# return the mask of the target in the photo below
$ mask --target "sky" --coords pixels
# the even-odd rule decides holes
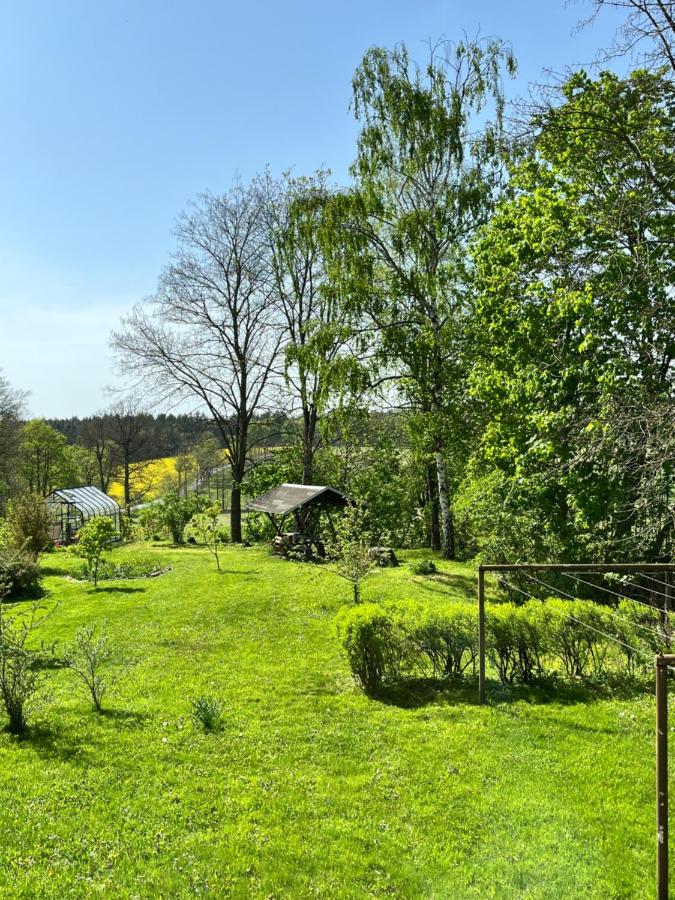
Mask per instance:
[[[133,304],[154,291],[159,272],[173,250],[173,221],[189,200],[203,190],[226,191],[236,177],[248,178],[268,165],[275,174],[291,168],[298,175],[329,166],[337,182],[346,182],[358,132],[349,108],[351,77],[367,47],[405,42],[414,56],[423,57],[425,41],[479,34],[510,40],[519,63],[519,75],[507,89],[511,96],[527,94],[529,84],[543,81],[546,68],[561,73],[568,66],[589,64],[598,48],[609,45],[617,23],[608,15],[579,33],[575,24],[590,12],[590,4],[550,0],[305,0],[230,2],[226,0],[20,0],[0,0],[0,370],[15,388],[29,392],[28,413],[49,418],[91,414],[110,403],[109,388],[119,381],[108,344],[110,333]]]

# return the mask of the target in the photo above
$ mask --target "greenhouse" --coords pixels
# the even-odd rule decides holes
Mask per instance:
[[[56,545],[67,545],[75,541],[80,528],[88,521],[97,516],[106,517],[112,519],[116,532],[120,535],[121,521],[121,508],[117,502],[94,486],[54,490],[45,500],[50,520],[50,535]]]

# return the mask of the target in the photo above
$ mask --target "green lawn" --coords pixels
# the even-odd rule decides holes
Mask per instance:
[[[384,702],[369,699],[355,688],[335,636],[334,619],[351,590],[326,568],[271,559],[263,548],[228,548],[223,555],[224,574],[218,576],[210,555],[199,549],[142,548],[174,567],[160,578],[102,584],[98,590],[62,577],[72,562],[64,553],[45,558],[49,603],[59,606],[45,627],[45,638],[66,642],[83,622],[105,618],[121,660],[104,715],[96,715],[67,670],[49,672],[50,702],[34,712],[34,733],[22,742],[0,733],[0,894],[15,897],[371,897],[651,897],[654,892],[654,795],[653,698],[644,693],[613,700],[607,691],[504,692],[493,683],[488,707],[477,707],[475,682],[431,694],[412,691]],[[364,599],[424,596],[431,602],[448,595],[473,597],[473,574],[468,566],[443,564],[439,577],[413,577],[408,567],[378,572],[365,584]],[[189,719],[190,699],[202,694],[221,696],[226,705],[226,727],[220,735],[197,733]]]

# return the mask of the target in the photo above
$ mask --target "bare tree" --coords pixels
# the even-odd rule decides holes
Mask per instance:
[[[254,414],[265,406],[274,378],[283,334],[274,295],[269,254],[265,239],[262,199],[259,188],[238,183],[223,196],[201,195],[178,220],[176,234],[179,244],[172,263],[163,271],[157,293],[135,308],[112,339],[126,372],[136,376],[164,402],[176,404],[197,399],[210,412],[223,439],[232,475],[231,508],[232,541],[241,542],[241,485],[250,448],[249,427]]]
[[[109,425],[110,433],[118,449],[119,462],[123,472],[124,502],[127,507],[141,498],[132,486],[138,482],[138,477],[149,465],[151,461],[143,458],[148,448],[150,435],[151,417],[141,409],[133,399],[119,401],[111,407],[109,414]]]
[[[675,74],[675,2],[671,0],[593,0],[594,14],[580,25],[584,26],[594,20],[600,11],[607,8],[626,11],[626,21],[621,25],[611,46],[601,52],[599,62],[604,63],[618,56],[629,55],[634,57],[637,62],[650,68],[666,66]]]
[[[96,471],[100,489],[106,494],[119,459],[119,449],[112,437],[112,430],[110,417],[104,414],[98,414],[84,420],[82,424],[81,439],[83,446],[92,451],[96,461]]]

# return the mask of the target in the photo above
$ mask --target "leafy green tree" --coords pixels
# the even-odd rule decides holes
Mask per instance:
[[[82,486],[93,485],[98,481],[99,471],[96,454],[93,450],[74,444],[65,447],[60,480],[63,486]]]
[[[286,175],[276,184],[268,178],[262,182],[267,196],[267,229],[271,251],[272,271],[287,338],[285,345],[285,381],[299,407],[302,454],[302,484],[312,484],[314,455],[321,443],[320,418],[333,394],[344,381],[344,368],[354,366],[354,357],[346,351],[353,333],[349,315],[337,298],[326,290],[326,262],[320,237],[325,211],[332,193],[327,185],[328,171],[319,170],[311,177],[296,178]]]
[[[7,500],[17,489],[20,478],[19,449],[21,430],[21,418],[24,410],[25,398],[24,394],[12,388],[8,381],[0,374],[0,514],[4,512]]]
[[[59,484],[62,478],[66,452],[66,438],[46,423],[44,419],[34,419],[22,427],[19,449],[23,473],[31,493],[39,494],[45,497]]]
[[[379,364],[377,381],[394,380],[406,406],[416,412],[414,438],[435,461],[445,554],[454,557],[454,532],[451,499],[454,464],[448,467],[448,455],[465,454],[461,443],[469,418],[466,390],[467,378],[463,352],[465,324],[470,304],[466,264],[468,243],[489,214],[502,180],[502,71],[514,72],[515,64],[509,49],[499,40],[482,43],[440,43],[432,48],[424,67],[414,64],[403,44],[391,51],[376,47],[367,52],[353,79],[354,112],[361,125],[357,158],[352,167],[356,188],[333,199],[331,227],[324,229],[333,287],[369,325],[371,342]]]
[[[675,221],[675,91],[672,83],[658,74],[636,71],[627,80],[605,72],[595,79],[579,72],[565,84],[561,106],[544,111],[535,122],[538,132],[530,154],[513,172],[510,197],[502,202],[474,248],[476,301],[474,328],[472,387],[485,417],[475,471],[499,470],[507,479],[509,492],[561,541],[569,558],[659,558],[673,549],[673,460],[675,452],[673,377],[675,318],[673,225]]]
[[[76,554],[85,560],[88,572],[93,581],[95,587],[97,586],[98,574],[102,555],[110,546],[116,535],[115,529],[112,519],[106,517],[96,516],[84,524],[78,533],[78,542],[75,550]]]

